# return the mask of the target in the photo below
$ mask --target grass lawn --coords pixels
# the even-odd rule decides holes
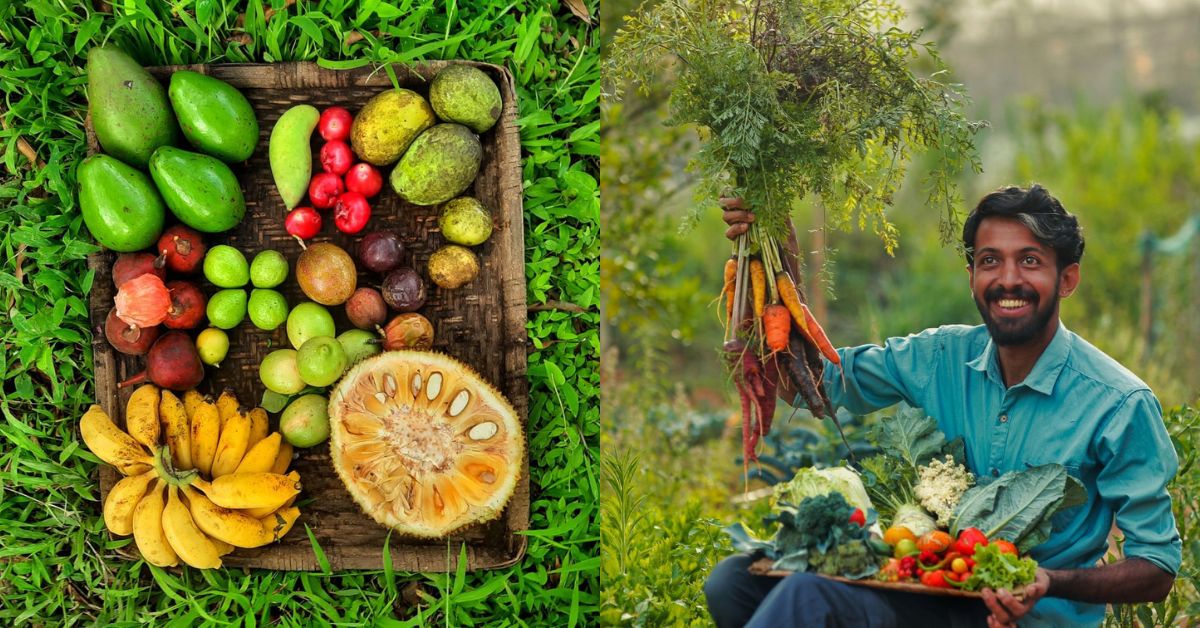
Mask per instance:
[[[599,76],[595,23],[598,1],[483,3],[323,0],[305,2],[208,0],[86,2],[36,0],[0,4],[0,145],[4,146],[0,175],[0,299],[4,309],[0,340],[0,625],[61,625],[127,623],[192,626],[202,623],[312,625],[572,625],[593,623],[599,607],[599,521],[598,226]],[[86,152],[83,123],[86,112],[84,64],[88,48],[105,42],[118,44],[146,66],[162,64],[315,61],[329,68],[352,67],[374,61],[406,62],[460,58],[507,65],[516,77],[522,145],[529,319],[531,526],[527,556],[507,570],[427,575],[386,570],[331,573],[164,570],[117,556],[132,539],[111,540],[99,514],[98,461],[78,439],[77,419],[94,399],[91,328],[86,305],[93,278],[84,259],[96,249],[76,203],[75,168]]]

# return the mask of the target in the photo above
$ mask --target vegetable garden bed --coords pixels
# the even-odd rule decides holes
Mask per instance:
[[[483,159],[471,194],[493,210],[494,234],[479,250],[482,270],[472,283],[456,291],[432,290],[422,313],[433,322],[437,334],[433,349],[467,362],[509,399],[523,421],[527,422],[528,403],[524,246],[520,152],[512,74],[500,66],[471,62],[453,62],[470,64],[486,72],[500,88],[504,103],[499,123],[481,136]],[[468,569],[504,567],[516,563],[525,552],[530,503],[527,453],[516,491],[500,519],[467,528],[445,540],[423,541],[394,535],[362,513],[332,470],[327,444],[301,450],[293,466],[302,476],[300,524],[278,543],[259,549],[240,549],[224,558],[226,566],[292,570],[317,570],[323,567],[303,527],[310,528],[331,569],[382,569],[386,542],[393,569],[425,572],[456,570],[460,544],[465,544]],[[249,160],[234,167],[246,200],[246,217],[237,228],[213,238],[209,244],[231,244],[249,256],[266,248],[281,251],[293,265],[301,252],[300,244],[284,230],[285,209],[272,177],[266,146],[275,121],[292,105],[306,103],[321,108],[338,105],[357,111],[373,96],[393,85],[386,73],[365,68],[345,71],[324,70],[311,63],[168,66],[147,69],[164,84],[173,71],[187,69],[214,76],[235,86],[251,101],[260,125],[260,143]],[[122,425],[123,411],[133,388],[117,389],[117,384],[143,369],[141,359],[117,353],[105,340],[102,326],[115,294],[110,271],[117,254],[105,252],[90,255],[88,263],[95,275],[89,306],[95,337],[93,344],[97,400]],[[199,390],[215,395],[228,387],[249,404],[262,398],[257,367],[268,352],[288,345],[285,328],[265,332],[246,322],[229,331],[231,350],[220,368],[209,367]],[[405,204],[390,188],[374,200],[370,230],[390,229],[401,236],[412,266],[421,268],[441,242],[435,208]],[[449,62],[435,62],[394,69],[400,86],[419,89]],[[358,238],[329,229],[311,242],[332,242],[350,251]],[[102,502],[119,477],[114,467],[100,467]],[[279,287],[292,305],[306,300],[296,282],[290,281]],[[343,307],[329,308],[340,328],[350,328]],[[365,269],[359,269],[359,285],[373,285],[377,279]],[[99,150],[89,122],[87,129],[90,153]],[[131,558],[139,556],[134,545],[125,548]],[[210,295],[214,287],[198,279]]]

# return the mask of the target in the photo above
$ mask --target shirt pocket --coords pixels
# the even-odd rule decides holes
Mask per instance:
[[[1042,459],[1038,462],[1026,461],[1024,465],[1026,469],[1049,464],[1059,464],[1065,467],[1067,474],[1081,484],[1088,492],[1090,503],[1094,488],[1089,488],[1082,472],[1082,466],[1079,462],[1070,460],[1065,461],[1054,459]],[[1052,528],[1055,532],[1069,528],[1078,521],[1082,521],[1087,511],[1087,503],[1078,505],[1060,511],[1051,517]]]

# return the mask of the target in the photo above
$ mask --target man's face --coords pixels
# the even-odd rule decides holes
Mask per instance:
[[[1018,220],[991,216],[982,221],[976,234],[974,264],[969,270],[974,300],[994,342],[1001,346],[1016,346],[1038,341],[1048,342],[1056,329],[1059,299],[1072,293],[1078,282],[1078,264],[1072,264],[1059,273],[1055,251],[1037,240],[1029,229]]]

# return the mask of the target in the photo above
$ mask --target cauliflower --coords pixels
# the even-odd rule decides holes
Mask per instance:
[[[946,528],[962,496],[974,483],[974,477],[963,465],[955,463],[952,456],[947,455],[944,460],[933,459],[928,465],[917,467],[918,481],[915,487],[915,493],[924,508],[937,516],[938,527]]]

